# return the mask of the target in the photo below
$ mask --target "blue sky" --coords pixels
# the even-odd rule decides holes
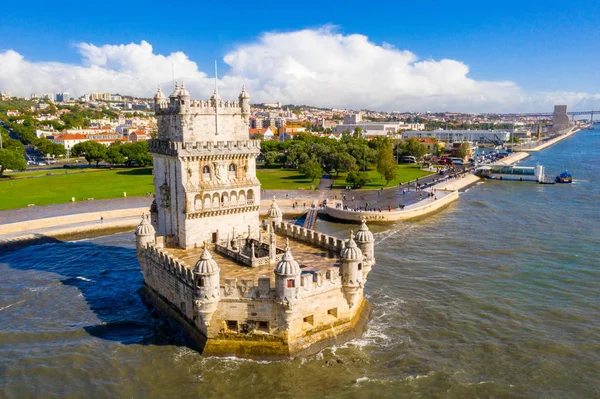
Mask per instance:
[[[526,93],[559,91],[572,92],[600,93],[600,8],[597,1],[563,1],[538,2],[516,1],[492,2],[383,2],[372,3],[358,2],[237,2],[198,2],[188,3],[168,2],[136,4],[125,2],[105,2],[101,3],[30,1],[26,3],[10,2],[4,4],[0,16],[0,51],[13,50],[31,62],[57,62],[78,65],[83,61],[76,45],[82,42],[96,45],[138,43],[144,40],[152,45],[154,53],[166,55],[180,50],[197,64],[200,71],[211,71],[214,58],[219,60],[221,70],[226,74],[229,67],[223,61],[223,57],[237,48],[255,42],[266,32],[290,32],[306,29],[316,29],[330,25],[335,27],[334,31],[343,35],[360,34],[376,45],[388,44],[399,50],[408,50],[421,60],[440,60],[446,58],[462,62],[469,67],[468,77],[478,81],[511,81]]]

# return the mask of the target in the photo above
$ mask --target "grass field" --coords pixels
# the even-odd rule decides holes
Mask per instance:
[[[89,198],[100,199],[123,197],[124,191],[129,196],[142,196],[149,192],[154,193],[152,169],[148,168],[100,170],[95,169],[77,170],[68,170],[69,174],[59,171],[51,176],[44,176],[51,171],[37,172],[32,172],[34,176],[38,173],[42,173],[42,177],[36,177],[16,179],[0,179],[0,210],[25,207],[29,204],[46,205],[70,202],[73,196],[78,201],[85,200]]]
[[[371,181],[361,188],[363,189],[375,189],[385,187],[390,187],[398,185],[401,181],[403,183],[432,174],[434,172],[425,171],[421,170],[420,167],[414,164],[405,164],[401,165],[397,165],[398,169],[397,177],[386,185],[386,182],[381,177],[379,173],[375,170],[367,170],[367,173]],[[342,189],[349,185],[345,182],[347,174],[340,173],[339,177],[335,177],[334,184],[334,188],[338,188]]]
[[[310,190],[318,185],[319,181],[317,180],[311,183],[310,179],[306,178],[293,169],[275,168],[257,168],[257,177],[261,183],[262,189],[273,190],[286,190],[303,189]]]

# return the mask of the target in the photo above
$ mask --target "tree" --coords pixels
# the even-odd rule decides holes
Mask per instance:
[[[0,177],[2,177],[5,169],[20,170],[25,170],[27,165],[26,161],[22,154],[17,151],[6,149],[0,149]]]
[[[354,133],[354,138],[362,138],[362,128],[359,126],[357,126],[354,130],[353,135]]]
[[[91,162],[96,162],[96,166],[98,166],[98,163],[104,159],[107,150],[105,146],[97,142],[89,140],[75,145],[72,150],[72,153],[76,156],[82,156],[82,154],[91,166]]]
[[[393,155],[392,144],[389,139],[380,144],[379,149],[377,163],[377,171],[381,174],[382,178],[386,180],[386,185],[397,176],[397,164],[395,160]]]
[[[470,147],[468,143],[467,142],[463,142],[459,148],[458,147],[457,155],[462,159],[466,158],[466,157],[469,153]]]
[[[271,166],[275,165],[277,160],[279,156],[279,153],[275,151],[270,151],[266,153],[265,153],[264,157],[265,161],[265,163],[267,166]]]
[[[364,172],[355,171],[351,171],[350,173],[349,171],[347,178],[346,177],[346,182],[350,184],[355,188],[359,188],[363,186],[370,181],[367,174]]]
[[[414,137],[409,137],[411,138],[406,139],[403,143],[399,144],[399,151],[401,155],[408,156],[413,156],[418,159],[422,157],[426,154],[427,149],[425,145],[419,142],[418,138]]]
[[[316,179],[321,177],[323,173],[323,169],[317,160],[313,159],[303,164],[299,168],[299,172],[303,175],[308,178],[313,182]]]
[[[349,154],[345,152],[340,152],[335,154],[334,164],[334,168],[336,172],[336,176],[339,176],[339,172],[350,172],[356,170],[357,166],[355,158]]]
[[[105,159],[109,164],[113,165],[120,164],[124,164],[126,160],[122,153],[119,151],[119,147],[118,145],[116,146],[112,146],[107,150],[106,154]]]

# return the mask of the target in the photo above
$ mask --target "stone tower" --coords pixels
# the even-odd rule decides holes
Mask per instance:
[[[136,246],[138,253],[149,243],[155,243],[156,234],[155,230],[148,220],[146,215],[142,215],[142,219],[135,232],[136,238]]]
[[[216,92],[209,101],[192,101],[184,83],[177,85],[167,100],[160,90],[155,95],[155,111],[158,127],[158,138],[149,141],[148,148],[154,159],[154,180],[156,199],[152,206],[152,224],[157,228],[157,235],[166,237],[166,245],[188,249],[198,246],[205,241],[215,242],[218,236],[217,231],[231,231],[236,226],[247,226],[256,232],[259,227],[258,211],[260,202],[260,184],[256,176],[256,157],[260,151],[260,141],[249,140],[248,119],[250,112],[249,94],[244,89],[239,97],[240,102],[223,101]]]
[[[298,262],[294,260],[289,244],[286,240],[285,252],[281,261],[279,261],[274,271],[275,274],[276,296],[277,301],[291,307],[297,300],[299,295],[301,270]]]
[[[363,263],[362,267],[363,275],[364,280],[366,281],[368,273],[370,272],[375,263],[374,246],[374,237],[372,233],[368,228],[365,218],[362,218],[362,223],[360,229],[356,233],[354,237],[356,243],[358,247],[362,252],[363,256]]]
[[[363,263],[363,254],[361,250],[357,245],[353,238],[353,233],[351,230],[350,236],[340,254],[340,272],[342,279],[342,290],[351,309],[356,303],[364,284],[363,283],[364,278],[362,269]]]
[[[268,223],[271,227],[274,227],[274,225],[281,223],[283,215],[281,210],[278,206],[276,202],[275,197],[273,197],[273,200],[271,205],[267,213],[267,217]]]
[[[194,293],[194,304],[196,312],[200,315],[201,327],[207,328],[210,324],[211,317],[216,310],[220,299],[220,269],[212,257],[206,246],[199,260],[194,267],[195,286]]]

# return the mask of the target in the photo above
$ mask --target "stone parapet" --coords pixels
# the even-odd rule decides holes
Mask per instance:
[[[322,249],[338,253],[344,248],[345,244],[344,240],[313,230],[287,222],[281,222],[279,223],[275,223],[274,227],[276,232],[299,241],[304,242]]]
[[[385,211],[380,212],[354,211],[336,208],[336,204],[340,204],[342,201],[328,201],[327,205],[321,212],[331,218],[346,221],[360,223],[363,218],[370,223],[391,223],[403,220],[408,220],[422,217],[440,210],[457,200],[459,197],[458,191],[452,191],[447,193],[439,193],[440,198],[436,200],[426,199],[412,205],[408,206],[403,210]]]
[[[211,142],[213,141],[199,142],[178,142],[154,139],[148,140],[148,150],[150,153],[181,157],[200,157],[196,160],[202,160],[199,158],[208,157],[213,158],[221,155],[225,155],[229,158],[236,156],[245,157],[253,155],[258,155],[260,152],[260,140],[251,140],[221,141]]]

